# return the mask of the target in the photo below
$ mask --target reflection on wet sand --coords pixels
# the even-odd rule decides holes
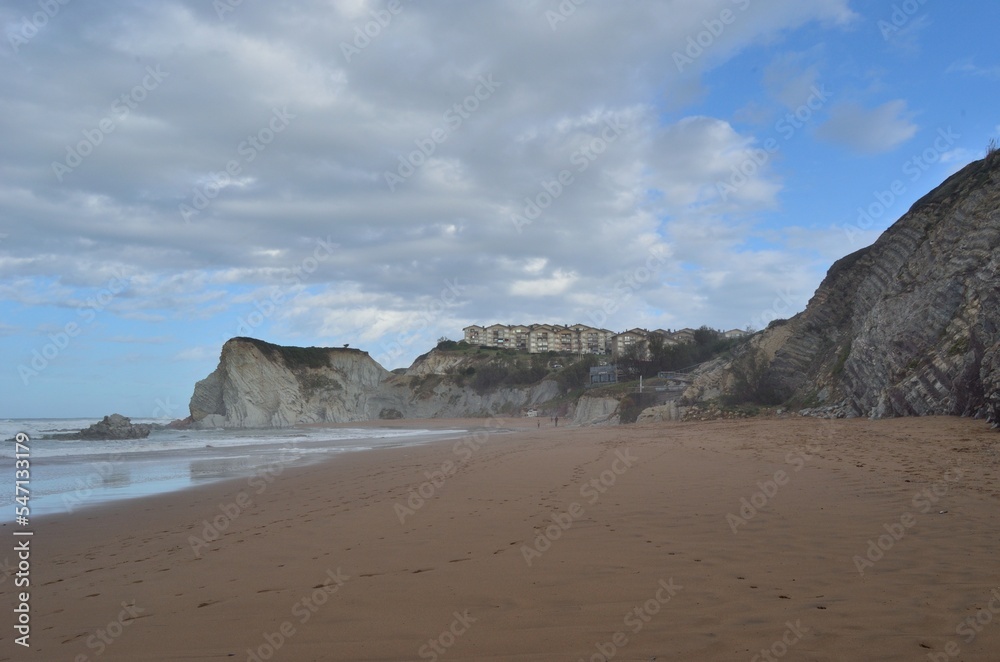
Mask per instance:
[[[109,488],[118,488],[130,486],[132,483],[132,476],[130,468],[126,463],[114,464],[110,472],[98,474],[102,477],[101,486]]]
[[[249,474],[259,474],[263,472],[274,472],[276,466],[279,470],[282,466],[296,462],[302,459],[302,455],[297,449],[282,449],[282,453],[274,453],[247,455],[241,456],[190,460],[189,473],[191,481],[202,481],[215,480],[245,476]]]
[[[192,481],[206,480],[216,480],[222,478],[238,477],[251,470],[256,463],[252,462],[248,456],[228,458],[215,458],[199,460],[191,460],[189,468],[190,477]]]

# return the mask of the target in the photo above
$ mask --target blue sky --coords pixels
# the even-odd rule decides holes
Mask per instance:
[[[244,334],[283,344],[362,347],[387,368],[404,367],[442,336],[456,337],[471,323],[599,323],[608,328],[759,327],[802,310],[833,261],[865,246],[945,177],[981,156],[998,131],[1000,61],[990,48],[1000,13],[996,3],[720,0],[628,3],[540,0],[424,3],[367,1],[268,3],[240,3],[140,2],[69,3],[47,11],[35,1],[0,5],[0,105],[0,335],[7,388],[0,416],[15,417],[128,415],[184,417],[194,383],[214,370],[223,341]]]

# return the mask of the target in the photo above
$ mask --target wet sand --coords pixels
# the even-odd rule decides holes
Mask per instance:
[[[1000,436],[981,421],[941,418],[878,421],[823,421],[793,417],[785,419],[572,429],[524,419],[497,422],[504,429],[421,446],[345,454],[331,461],[35,521],[31,546],[31,649],[22,649],[13,642],[14,578],[0,582],[9,623],[0,630],[0,659],[35,660],[644,660],[996,660],[1000,645]],[[484,420],[378,423],[453,428],[483,426]]]

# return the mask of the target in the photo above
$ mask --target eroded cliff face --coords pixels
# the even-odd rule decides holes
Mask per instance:
[[[872,245],[835,263],[803,313],[754,337],[732,363],[704,370],[684,396],[689,401],[711,399],[732,390],[738,362],[751,355],[759,357],[760,376],[778,398],[840,416],[961,415],[983,417],[1000,424],[1000,153],[963,169],[921,200]],[[516,415],[524,408],[559,397],[561,387],[552,380],[517,388],[495,388],[481,393],[467,384],[468,367],[461,356],[431,351],[401,376],[388,373],[362,350],[280,347],[245,337],[227,341],[217,371],[197,384],[190,406],[193,425],[205,427],[281,427],[308,422],[345,422],[401,417],[411,418]],[[577,423],[613,420],[615,402],[584,397],[573,410]]]
[[[435,418],[476,417],[502,415],[519,415],[526,409],[546,402],[561,395],[560,386],[554,381],[544,379],[536,384],[512,387],[508,386],[495,387],[480,391],[470,385],[471,377],[463,378],[466,369],[481,368],[485,360],[462,353],[442,352],[435,349],[417,358],[403,375],[395,375],[385,383],[375,399],[383,405],[383,411],[401,411],[406,418]]]
[[[385,370],[365,352],[352,349],[283,347],[250,338],[235,338],[225,343],[217,370],[196,384],[190,404],[192,426],[203,428],[275,428],[305,423],[362,421],[397,418],[475,417],[495,415],[519,415],[523,409],[551,400],[561,394],[559,385],[552,380],[520,388],[497,388],[481,393],[455,380],[448,372],[461,363],[444,354],[432,352],[419,360],[404,375],[395,375]]]
[[[996,423],[1000,409],[1000,273],[1000,154],[969,165],[922,199],[871,246],[836,262],[803,313],[755,338],[748,351],[759,351],[767,359],[767,376],[785,398],[827,406],[838,415],[883,417],[932,414],[986,417]],[[702,377],[690,396],[707,395],[709,383],[723,388],[732,383],[732,366]]]
[[[500,388],[480,393],[470,387],[458,385],[447,380],[442,380],[432,384],[422,384],[402,379],[394,379],[385,383],[379,393],[372,397],[374,418],[388,418],[391,412],[399,412],[404,418],[457,418],[495,416],[499,415],[519,416],[523,410],[555,398],[561,394],[558,384],[552,381],[545,381],[532,386],[517,388]]]
[[[329,348],[286,348],[247,338],[235,338],[224,344],[218,367],[209,377],[197,383],[190,404],[191,419],[196,427],[263,428],[292,426],[300,423],[361,421],[371,419],[368,401],[390,374],[361,350]]]
[[[582,396],[575,404],[571,420],[571,424],[579,426],[589,426],[618,425],[620,420],[618,413],[620,402],[619,398],[605,397]]]

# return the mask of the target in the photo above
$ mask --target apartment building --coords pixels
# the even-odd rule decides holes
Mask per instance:
[[[609,330],[596,328],[581,324],[571,326],[565,325],[534,324],[530,325],[507,325],[495,324],[487,327],[473,325],[463,329],[465,341],[470,344],[488,347],[507,348],[534,353],[542,353],[552,351],[579,354],[607,354],[611,352],[611,341],[615,334]]]
[[[608,353],[618,357],[635,345],[643,347],[644,354],[648,353],[648,339],[657,334],[666,344],[673,345],[695,342],[695,329],[688,328],[672,331],[661,329],[653,331],[635,328],[617,334],[607,329],[601,329],[582,324],[566,325],[533,324],[529,325],[509,325],[496,324],[488,326],[471,325],[463,329],[465,342],[480,346],[511,349],[533,353],[556,351],[562,353],[603,355]],[[745,335],[744,331],[732,330],[722,334],[728,339]]]

